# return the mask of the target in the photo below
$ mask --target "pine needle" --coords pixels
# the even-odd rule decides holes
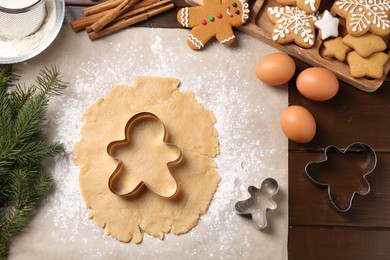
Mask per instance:
[[[42,135],[42,128],[50,98],[62,94],[67,85],[62,79],[57,67],[44,68],[37,77],[36,84],[28,87],[13,83],[18,77],[13,74],[10,67],[0,67],[0,193],[0,259],[6,259],[9,240],[27,224],[33,209],[42,199],[50,188],[53,180],[51,174],[41,168],[41,161],[48,157],[53,157],[65,151],[64,144],[46,141]]]

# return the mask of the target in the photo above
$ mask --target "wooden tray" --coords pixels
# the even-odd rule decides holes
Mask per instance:
[[[361,90],[368,92],[372,92],[378,89],[383,83],[390,68],[390,58],[384,66],[384,73],[380,79],[354,78],[349,74],[349,67],[347,63],[341,62],[335,59],[330,59],[320,56],[323,50],[322,43],[323,42],[318,36],[318,32],[316,41],[313,47],[309,49],[304,49],[293,43],[282,45],[276,43],[272,40],[271,36],[274,26],[267,16],[266,11],[268,7],[281,6],[274,0],[256,0],[251,9],[250,18],[244,26],[238,27],[239,30],[252,36],[296,58],[313,66],[320,66],[328,68],[337,74],[338,78],[351,85]],[[321,4],[320,11],[329,10],[334,2],[323,0]],[[345,35],[345,23],[343,18],[340,18],[340,35]],[[385,40],[389,44],[389,35]],[[390,54],[389,47],[387,50]]]

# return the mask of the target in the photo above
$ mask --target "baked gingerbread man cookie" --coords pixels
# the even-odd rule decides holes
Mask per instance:
[[[188,7],[180,9],[177,15],[177,20],[181,23],[183,27],[192,28],[187,38],[187,43],[192,49],[197,50],[202,49],[211,38],[215,36],[220,43],[227,45],[231,45],[235,40],[235,36],[232,27],[243,25],[249,17],[249,4],[244,0],[204,0],[202,6]]]

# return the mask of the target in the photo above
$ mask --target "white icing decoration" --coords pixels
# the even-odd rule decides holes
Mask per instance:
[[[226,9],[226,11],[229,17],[232,17],[231,13],[229,9]]]
[[[275,6],[277,7],[269,7],[268,10],[269,13],[280,19],[276,21],[277,26],[274,30],[274,34],[272,38],[275,41],[281,38],[286,38],[284,37],[292,32],[296,35],[300,35],[303,39],[304,42],[314,45],[314,38],[315,40],[314,30],[310,30],[311,26],[310,20],[317,21],[317,16],[313,14],[308,14],[304,11],[297,7],[286,6],[283,8]]]
[[[315,3],[316,5],[316,0],[306,0],[304,2],[304,4],[309,5],[310,5],[310,7],[312,11],[316,11]]]
[[[198,39],[193,35],[191,34],[188,35],[188,40],[193,44],[194,44],[197,49],[202,49],[200,48],[204,47],[204,44]]]
[[[189,20],[188,21],[189,13],[188,11],[190,9],[187,7],[182,9],[181,10],[181,23],[183,27],[188,27],[189,25],[188,26]]]
[[[358,31],[362,31],[368,27],[371,24],[375,25],[383,30],[386,30],[390,28],[390,23],[388,13],[390,9],[390,2],[387,0],[338,0],[335,4],[336,7],[343,11],[353,13],[356,9],[361,12],[353,14],[349,20],[349,25],[354,32]]]
[[[242,6],[242,21],[244,24],[249,17],[250,10],[249,9],[249,4],[244,0],[238,0],[241,2]]]
[[[225,39],[219,43],[223,44],[226,43],[236,38],[235,37],[234,35],[230,37]]]
[[[322,40],[324,40],[330,37],[338,37],[339,33],[338,31],[339,19],[332,16],[330,12],[326,10],[323,15],[321,19],[315,22],[315,26],[321,30],[321,36]]]

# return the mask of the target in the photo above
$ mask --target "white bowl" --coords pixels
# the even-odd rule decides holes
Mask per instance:
[[[62,26],[64,20],[65,10],[65,0],[43,0],[46,1],[46,8],[49,10],[48,13],[53,12],[55,15],[55,20],[50,21],[50,24],[46,23],[49,17],[47,17],[42,26],[35,34],[42,33],[44,37],[38,41],[34,38],[34,34],[20,39],[16,39],[12,41],[8,41],[4,39],[0,39],[0,48],[3,52],[2,53],[0,49],[0,64],[12,64],[24,61],[34,57],[39,54],[47,48],[54,40],[58,34]],[[26,51],[21,50],[17,52],[12,52],[19,46],[26,46],[31,48],[27,48]],[[6,51],[7,47],[10,50]],[[43,32],[41,31],[46,30]]]

